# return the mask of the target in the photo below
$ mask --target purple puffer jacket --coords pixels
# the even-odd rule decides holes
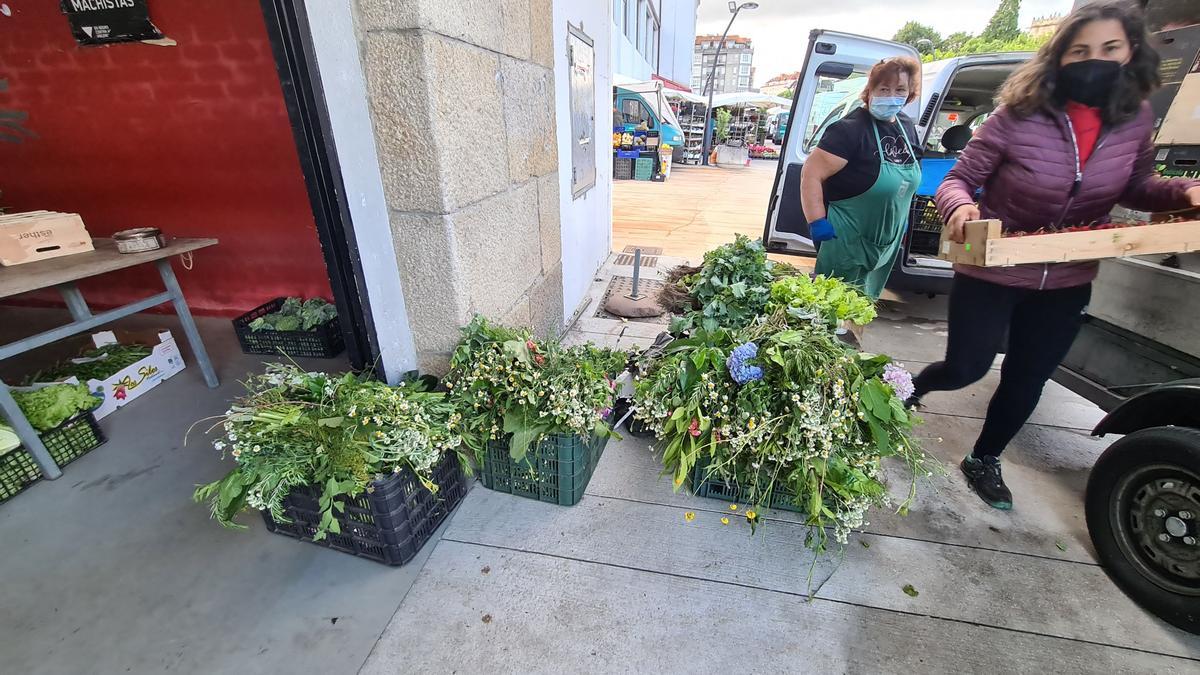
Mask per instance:
[[[1002,220],[1004,230],[1034,232],[1043,228],[1109,222],[1109,213],[1116,204],[1143,211],[1169,211],[1189,206],[1185,191],[1200,181],[1160,178],[1153,172],[1154,150],[1151,140],[1153,115],[1147,103],[1134,120],[1102,130],[1095,149],[1083,168],[1080,184],[1076,186],[1076,144],[1064,111],[1048,110],[1022,118],[1002,106],[980,127],[936,192],[936,203],[942,217],[947,220],[956,208],[972,203],[975,189],[982,186],[981,218]],[[1089,283],[1096,277],[1098,262],[1086,262],[987,268],[956,264],[955,272],[1006,286],[1034,289],[1068,288]]]

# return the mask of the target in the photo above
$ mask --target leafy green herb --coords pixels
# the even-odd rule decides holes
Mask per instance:
[[[12,428],[4,424],[0,423],[0,456],[1,456],[21,446],[21,441]]]
[[[919,592],[911,584],[907,584],[901,589],[905,594],[911,597],[915,598],[919,596]]]
[[[31,425],[40,432],[50,431],[78,414],[91,410],[100,405],[101,399],[91,394],[86,385],[56,384],[28,392],[11,391],[14,399]]]
[[[1060,540],[1056,540],[1056,546],[1060,551],[1065,552],[1067,551],[1067,547],[1065,543],[1064,543]]]
[[[304,301],[294,297],[285,299],[279,311],[255,319],[248,325],[253,332],[265,331],[311,331],[337,317],[336,307],[320,298],[314,298]]]
[[[121,344],[111,344],[84,352],[79,358],[61,362],[53,367],[35,374],[26,380],[27,385],[37,382],[55,382],[75,377],[82,382],[93,380],[105,380],[152,354],[152,348],[144,345],[136,344],[127,345]]]
[[[782,278],[771,284],[770,299],[766,307],[766,313],[773,313],[781,309],[786,310],[791,317],[800,319],[817,318],[831,327],[836,327],[843,321],[850,321],[859,325],[867,325],[876,318],[876,310],[873,302],[868,297],[839,279],[819,275],[811,279],[806,275],[796,275]]]
[[[319,505],[321,516],[315,539],[340,530],[336,517],[342,510],[342,498],[362,494],[376,478],[410,469],[429,490],[437,490],[429,475],[446,452],[457,452],[462,444],[460,415],[442,393],[432,392],[419,380],[395,387],[351,374],[306,373],[292,365],[270,364],[266,373],[248,380],[247,395],[235,402],[218,424],[224,432],[213,446],[237,460],[237,467],[221,480],[196,488],[194,500],[210,503],[213,517],[224,526],[241,528],[233,519],[246,508],[269,510],[275,518],[287,521],[281,506],[292,489],[302,486],[321,486]]]

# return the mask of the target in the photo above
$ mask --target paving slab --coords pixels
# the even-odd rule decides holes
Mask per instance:
[[[987,507],[970,491],[957,467],[978,432],[980,421],[931,415],[921,430],[926,450],[943,467],[943,473],[917,480],[917,494],[907,515],[898,515],[894,509],[873,509],[869,514],[865,532],[1095,564],[1095,557],[1081,512],[1087,469],[1108,443],[1062,430],[1027,426],[1006,455],[1006,476],[1015,493],[1016,510],[1005,512]],[[625,440],[610,442],[599,469],[586,490],[590,495],[710,511],[724,511],[728,505],[715,499],[696,499],[683,490],[675,492],[670,477],[661,475],[660,455],[647,440],[626,435]],[[896,505],[906,498],[912,482],[906,467],[889,463],[887,478]],[[799,523],[803,518],[786,511],[770,511],[770,518]]]
[[[1091,565],[878,535],[862,535],[870,547],[847,545],[842,556],[813,558],[802,545],[807,528],[788,521],[768,521],[752,536],[744,519],[732,518],[730,525],[722,525],[717,512],[700,512],[689,522],[685,509],[587,495],[576,507],[562,508],[484,489],[474,491],[460,508],[443,539],[727,583],[798,595],[814,592],[818,598],[993,627],[1184,657],[1200,655],[1200,637],[1181,632],[1146,614],[1113,586],[1101,568]],[[900,589],[911,583],[920,596],[911,598]]]
[[[1195,673],[1193,661],[1075,641],[997,629],[909,613],[876,609],[818,599],[808,603],[796,595],[615,566],[443,540],[362,670],[363,675],[379,675],[403,672],[524,673],[600,672],[611,673],[792,672],[967,673],[977,672],[1132,673]]]

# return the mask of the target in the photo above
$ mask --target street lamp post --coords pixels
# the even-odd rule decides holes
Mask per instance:
[[[710,74],[706,86],[708,93],[708,99],[703,130],[702,164],[706,166],[710,164],[709,159],[712,148],[713,135],[715,135],[715,128],[711,135],[709,129],[712,117],[713,92],[713,85],[720,54],[732,24],[741,10],[753,10],[759,7],[758,2],[744,2],[739,5],[734,1],[730,1],[729,6],[732,16],[718,44]]]

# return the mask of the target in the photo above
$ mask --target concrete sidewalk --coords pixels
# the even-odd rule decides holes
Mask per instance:
[[[1142,611],[1115,587],[1095,561],[1083,518],[1082,499],[1088,469],[1109,442],[1088,436],[1101,411],[1052,383],[1034,418],[1006,453],[1006,475],[1015,495],[1016,510],[1006,513],[987,508],[964,484],[956,465],[973,443],[998,372],[963,392],[931,396],[920,436],[947,473],[924,482],[908,516],[879,511],[841,553],[816,559],[803,546],[805,529],[794,513],[772,512],[754,537],[740,517],[723,526],[728,504],[674,492],[648,442],[630,437],[610,444],[580,505],[565,509],[476,487],[461,506],[361,672],[371,674],[407,672],[955,672],[1196,672],[1200,667],[1200,638],[1175,629]],[[938,315],[939,307],[898,305],[867,330],[866,349],[891,354],[915,369],[939,356],[945,342],[945,324],[922,316]],[[644,342],[652,326],[584,320],[572,340],[624,345]],[[908,488],[902,476],[893,472],[892,490],[899,494]],[[912,598],[902,590],[908,584],[919,592]]]

